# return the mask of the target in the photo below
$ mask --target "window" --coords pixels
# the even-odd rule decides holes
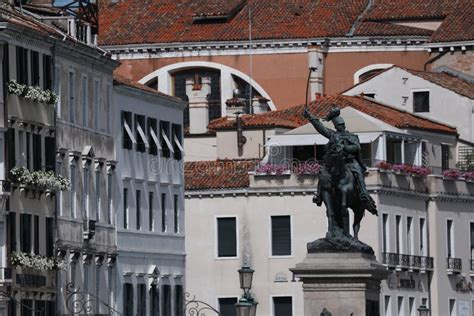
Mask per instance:
[[[409,316],[416,316],[415,299],[414,297],[409,297]]]
[[[449,299],[449,316],[455,316],[456,314],[456,300],[454,299]]]
[[[154,231],[154,212],[153,208],[154,204],[153,198],[154,200],[154,196],[153,192],[149,192],[149,196],[148,201],[149,201],[148,205],[149,221],[149,231]]]
[[[51,258],[54,254],[54,239],[53,235],[54,227],[54,219],[49,217],[46,217],[45,221],[46,241],[46,256]]]
[[[71,188],[70,193],[71,213],[71,217],[74,218],[76,214],[76,202],[77,204],[76,197],[76,170],[75,165],[70,165],[70,174]]]
[[[128,205],[128,190],[129,189],[125,188],[123,190],[123,227],[124,229],[128,229],[129,227],[128,218],[129,218],[128,214],[129,210]]]
[[[94,80],[93,93],[94,101],[93,99],[94,113],[94,128],[95,130],[99,130],[100,114],[99,108],[100,104],[100,84],[98,80]]]
[[[135,114],[135,135],[137,142],[136,150],[140,152],[145,152],[146,148],[149,148],[148,140],[147,139],[144,132],[145,126],[145,118],[143,115],[139,115]]]
[[[441,144],[441,166],[443,171],[449,169],[450,148],[448,144]]]
[[[399,295],[397,302],[397,306],[398,314],[399,316],[403,316],[404,314],[404,297],[400,296]]]
[[[150,291],[149,290],[150,304],[150,316],[159,316],[160,304],[159,296],[159,292],[158,288],[156,284],[151,284]]]
[[[177,316],[184,316],[183,292],[183,288],[182,285],[175,285],[175,311],[174,315]]]
[[[74,124],[75,118],[75,73],[71,70],[68,75],[68,79],[69,87],[68,85],[69,105],[68,103],[69,109],[69,121]]]
[[[158,151],[158,148],[161,148],[160,145],[157,134],[157,120],[153,118],[149,118],[147,119],[148,123],[147,127],[148,129],[148,136],[149,150],[149,154],[156,155],[157,155]]]
[[[413,242],[414,244],[413,236],[413,228],[412,226],[413,218],[409,216],[408,218],[407,216],[407,226],[406,230],[407,236],[406,238],[407,242],[407,249],[406,254],[413,255],[414,255],[413,248]]]
[[[226,217],[224,218],[217,218],[217,243],[218,257],[237,257],[237,240],[236,221],[236,217]]]
[[[173,147],[170,140],[170,123],[165,121],[160,121],[160,145],[162,149],[163,158],[164,157],[168,158],[170,157],[170,153],[174,151]]]
[[[430,94],[429,91],[425,91],[421,92],[413,92],[413,111],[416,113],[428,112],[430,111],[430,107],[429,98]]]
[[[129,283],[124,283],[123,286],[123,315],[126,316],[134,316],[133,313],[133,300],[134,302],[133,295],[133,284]]]
[[[292,297],[273,297],[273,315],[276,316],[292,316]]]
[[[219,305],[219,311],[221,315],[230,316],[237,316],[237,311],[235,305],[238,301],[237,297],[232,297],[228,298],[220,298],[218,299]]]
[[[171,316],[171,289],[170,285],[165,284],[164,286],[163,284],[163,316]]]
[[[162,232],[166,232],[167,230],[167,225],[166,220],[167,216],[166,207],[166,195],[167,194],[163,193],[161,195],[161,216],[162,214],[161,220],[162,228]]]
[[[58,118],[62,118],[63,112],[62,114],[61,103],[61,69],[59,66],[55,66],[54,71],[54,91],[57,96],[56,109],[57,116]]]
[[[28,53],[28,49],[22,48],[24,47],[18,47],[17,45],[16,50],[16,78],[17,82],[21,84],[28,85]]]
[[[106,132],[109,133],[111,132],[111,127],[110,129],[111,122],[112,113],[111,115],[112,110],[111,108],[112,106],[111,101],[112,97],[111,86],[110,84],[107,84],[106,89]]]
[[[391,310],[390,297],[389,295],[385,295],[384,298],[384,302],[385,306],[384,311],[385,309],[385,316],[390,316],[391,314]]]
[[[426,244],[427,240],[425,218],[420,218],[420,241],[420,255],[423,256],[427,256],[427,246]]]
[[[448,258],[452,258],[454,255],[453,233],[453,220],[447,220],[447,229],[446,233],[447,247],[447,256]]]
[[[470,248],[471,246],[470,253],[471,261],[473,261],[474,259],[474,222],[471,222],[470,225]],[[474,270],[474,267],[472,267],[471,270]],[[471,265],[472,266],[474,263],[471,264]]]
[[[182,146],[182,138],[181,125],[176,124],[172,124],[172,128],[173,140],[172,138],[173,144],[173,149],[174,153],[173,158],[177,160],[181,160],[184,152],[184,150]]]
[[[179,214],[178,199],[178,195],[174,195],[174,205],[173,203],[174,209],[174,233],[179,233]]]
[[[402,249],[401,248],[401,235],[402,231],[401,224],[401,217],[400,215],[396,215],[396,252],[397,254],[401,254]]]
[[[39,237],[40,236],[39,231],[39,217],[38,215],[34,215],[34,220],[33,224],[34,232],[34,247],[33,252],[36,254],[40,254]]]
[[[43,55],[43,86],[44,90],[51,90],[52,88],[52,61],[51,56],[47,55]]]
[[[147,311],[146,309],[147,305],[146,300],[146,284],[140,284],[137,284],[137,303],[138,301],[137,308],[137,316],[145,316],[147,315]]]
[[[26,161],[27,169],[30,170],[31,170],[31,134],[30,132],[26,132]]]
[[[9,212],[7,216],[8,220],[9,236],[10,248],[12,252],[17,250],[17,246],[16,227],[16,213],[13,212]]]
[[[89,188],[89,167],[87,162],[83,169],[83,213],[84,211],[83,218],[86,219],[90,219],[89,198],[90,189]]]
[[[16,165],[15,152],[15,130],[12,128],[8,128],[6,137],[7,139],[8,162],[8,170],[10,170]]]
[[[271,216],[271,225],[272,247],[272,256],[278,256],[291,255],[291,221],[290,216]]]
[[[82,118],[83,126],[87,127],[88,125],[88,79],[86,76],[82,76],[81,84],[82,92],[81,98],[82,104],[81,103],[82,109]]]
[[[128,149],[132,149],[133,147],[133,143],[137,143],[133,134],[130,127],[132,123],[132,116],[131,112],[122,111],[121,115],[122,117],[122,138],[123,136],[122,142],[123,148]]]
[[[141,211],[141,192],[140,190],[136,190],[136,228],[137,230],[141,230],[141,218],[142,220]]]
[[[42,170],[42,154],[41,135],[39,134],[33,134],[33,168],[35,171]]]
[[[95,175],[95,204],[96,216],[96,220],[98,221],[102,220],[101,211],[101,174],[100,170],[96,170]]]
[[[388,214],[382,214],[382,242],[383,252],[386,253],[389,251],[389,240],[388,221]]]
[[[22,252],[30,253],[32,249],[31,246],[31,220],[32,216],[29,214],[20,214],[20,247]]]
[[[27,299],[22,299],[21,302],[21,315],[24,316],[33,316],[33,300]]]
[[[39,53],[35,51],[30,51],[31,55],[30,54],[31,61],[30,59],[31,67],[31,86],[39,86],[40,82],[39,65]]]
[[[45,170],[48,171],[54,171],[55,163],[55,152],[56,154],[55,138],[53,137],[45,137]]]
[[[112,214],[113,206],[113,176],[111,172],[110,171],[107,175],[107,188],[108,192],[107,193],[107,197],[108,201],[107,202],[107,206],[108,210],[107,211],[108,219],[108,224],[112,224],[113,212]]]

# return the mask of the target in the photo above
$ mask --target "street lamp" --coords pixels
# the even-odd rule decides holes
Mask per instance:
[[[237,304],[235,304],[237,312],[237,316],[255,316],[256,314],[257,302],[251,297],[250,290],[252,286],[252,282],[254,270],[247,266],[243,266],[242,268],[238,270],[239,274],[240,287],[244,290],[244,293]]]
[[[418,309],[419,315],[420,316],[429,316],[429,309],[425,306],[427,305],[420,305]]]

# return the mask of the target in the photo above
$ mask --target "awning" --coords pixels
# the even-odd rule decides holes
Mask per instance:
[[[134,144],[137,144],[137,142],[127,122],[124,119],[124,127],[129,137]]]
[[[184,153],[184,149],[179,141],[178,137],[175,134],[174,136],[174,141],[175,143],[178,147],[181,152]]]
[[[157,147],[157,148],[161,150],[161,146],[157,136],[154,130],[152,129],[154,128],[150,128],[150,132],[151,136]]]
[[[323,136],[319,134],[315,134],[299,135],[293,134],[295,135],[277,135],[273,137],[264,145],[268,147],[273,146],[298,146],[319,145],[323,145],[327,143],[328,139]],[[379,137],[383,133],[376,132],[371,133],[363,133],[357,134],[359,138],[361,144],[371,143]]]
[[[163,139],[164,139],[166,143],[169,150],[174,153],[174,150],[172,145],[168,137],[163,129],[161,131]]]

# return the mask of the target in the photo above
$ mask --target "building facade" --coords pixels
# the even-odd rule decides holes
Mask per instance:
[[[145,86],[131,82],[122,78],[116,78],[114,84],[116,156],[119,163],[116,170],[117,178],[117,186],[115,191],[119,197],[115,205],[116,211],[118,260],[116,308],[124,315],[161,315],[178,316],[183,315],[185,278],[184,212],[183,143],[182,114],[186,104],[178,99],[167,96]]]

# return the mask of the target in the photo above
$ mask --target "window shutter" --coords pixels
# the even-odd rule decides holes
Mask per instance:
[[[132,141],[125,128],[125,121],[129,126],[131,129],[131,113],[129,112],[123,111],[121,112],[122,122],[122,126],[123,144],[123,148],[128,149],[132,149],[133,145]]]
[[[291,255],[291,235],[290,220],[290,216],[272,216],[271,220],[272,224],[272,255],[276,256],[283,255]]]
[[[218,218],[218,257],[233,257],[237,256],[237,250],[236,227],[236,218]]]

